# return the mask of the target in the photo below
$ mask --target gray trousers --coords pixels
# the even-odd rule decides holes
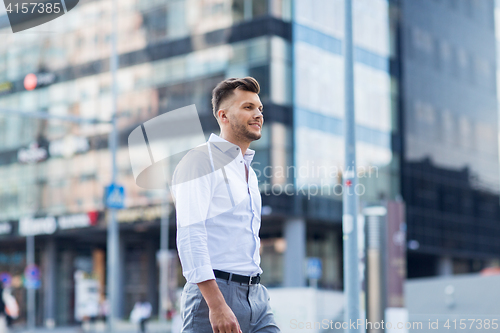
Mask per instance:
[[[243,333],[275,333],[280,331],[274,319],[274,316],[269,304],[270,297],[267,290],[262,284],[248,285],[217,278],[216,281],[226,302],[236,316]],[[209,310],[206,302],[197,285],[198,284],[186,283],[182,292],[181,301],[181,307],[180,311],[183,322],[181,333],[213,333],[209,317]]]

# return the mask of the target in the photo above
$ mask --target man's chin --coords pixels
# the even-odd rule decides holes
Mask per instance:
[[[258,140],[261,138],[262,134],[260,133],[247,133],[247,138],[253,141]]]

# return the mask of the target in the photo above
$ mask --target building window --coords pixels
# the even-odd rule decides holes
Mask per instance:
[[[442,127],[443,125],[442,131],[444,140],[447,144],[451,145],[455,145],[456,143],[456,131],[455,120],[453,115],[450,110],[444,110],[442,116]]]
[[[443,60],[441,55],[441,51],[440,46],[441,48],[441,42],[438,40],[440,39],[435,39],[434,42],[434,49],[436,50],[433,55],[434,61],[434,66],[436,70],[441,70],[442,68],[442,62]]]
[[[475,69],[477,82],[481,87],[486,88],[494,88],[491,77],[495,77],[492,74],[492,73],[494,66],[490,65],[488,61],[482,58],[476,57],[475,62]]]
[[[432,63],[433,55],[435,52],[434,48],[435,44],[431,34],[421,29],[414,27],[412,33],[412,40],[414,49],[416,50],[417,58],[419,58],[421,62],[426,63]]]
[[[476,140],[477,144],[476,146],[479,151],[484,154],[489,154],[494,155],[498,153],[497,150],[498,145],[496,144],[496,140],[497,132],[494,126],[492,126],[489,124],[481,122],[475,122],[475,135],[477,136]]]
[[[150,34],[154,34],[159,36],[156,37],[164,36],[166,33],[166,26],[167,22],[166,17],[167,15],[166,8],[159,8],[155,10],[145,14],[144,17],[144,22]]]
[[[416,101],[415,106],[415,118],[417,122],[418,133],[416,134],[429,139],[436,139],[437,134],[436,127],[436,115],[435,108],[431,104],[420,101]]]
[[[470,121],[467,117],[463,116],[461,116],[459,120],[459,125],[460,141],[462,148],[468,149],[472,149],[474,146],[474,136],[472,132],[473,128]]]
[[[460,76],[466,78],[468,70],[467,69],[469,65],[469,60],[467,55],[464,49],[460,47],[457,47],[457,56],[458,70],[460,74]]]
[[[292,0],[270,0],[269,7],[270,14],[287,22],[291,20],[291,10]]]
[[[459,63],[458,56],[458,51],[457,47],[453,46],[451,46],[451,72],[452,76],[457,77],[461,76],[460,75]]]
[[[441,41],[439,51],[440,63],[443,65],[441,66],[449,71],[450,71],[451,59],[451,47],[449,43],[445,41]]]
[[[261,16],[264,16],[268,14],[268,3],[267,5],[268,0],[253,0],[252,3],[252,13],[254,18]]]
[[[474,84],[476,83],[476,75],[474,67],[474,57],[471,53],[469,56],[468,54],[468,65],[464,72],[464,76],[467,82],[468,82],[473,85]]]
[[[233,23],[236,23],[244,20],[245,16],[245,0],[233,0],[232,7],[232,11]]]

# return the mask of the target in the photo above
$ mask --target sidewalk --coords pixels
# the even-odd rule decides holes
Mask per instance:
[[[25,328],[14,328],[8,331],[10,333],[95,333],[106,332],[106,326],[104,322],[96,322],[95,324],[69,327],[57,327],[53,329],[38,327],[35,330],[31,331]],[[147,322],[146,329],[146,333],[171,333],[171,322],[164,323],[156,321]],[[134,324],[129,321],[118,321],[116,325],[116,333],[139,333],[138,325]]]

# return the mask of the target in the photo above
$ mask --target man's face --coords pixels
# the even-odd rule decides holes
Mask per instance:
[[[229,123],[227,130],[231,131],[234,136],[246,141],[253,141],[261,138],[261,129],[264,121],[262,113],[263,107],[258,94],[253,92],[235,89],[232,96],[226,100],[223,104]]]

